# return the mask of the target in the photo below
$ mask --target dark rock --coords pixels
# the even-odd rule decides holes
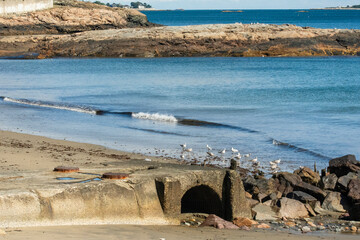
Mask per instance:
[[[239,229],[239,227],[234,224],[223,219],[213,214],[210,214],[205,220],[199,227],[211,226],[220,229]]]
[[[283,198],[278,201],[278,204],[280,208],[279,212],[279,216],[283,218],[285,217],[286,218],[298,219],[299,218],[308,217],[308,211],[305,206],[304,204],[299,201],[292,199],[287,198]]]
[[[313,171],[309,168],[308,167],[304,167],[294,171],[294,175],[295,174],[301,177],[301,179],[305,182],[313,185],[317,185],[320,180],[320,175],[317,173]]]
[[[322,204],[322,208],[325,210],[333,211],[338,212],[346,212],[348,208],[349,210],[349,205],[345,197],[340,194],[342,193],[336,192],[329,192],[324,201]]]
[[[259,192],[261,193],[257,193],[253,195],[253,199],[254,199],[262,203],[263,201],[264,203],[264,199],[268,196],[266,194]]]
[[[268,195],[275,191],[276,189],[274,183],[274,179],[270,179],[262,178],[255,179],[254,177],[250,176],[249,176],[243,180],[243,185],[244,183],[245,190],[251,194],[257,194],[261,193],[267,195]]]
[[[293,174],[285,172],[280,172],[282,173],[278,173],[274,175],[274,177],[289,183],[293,186],[297,185],[298,184],[303,181],[302,180],[301,177],[295,174]]]
[[[360,203],[360,179],[353,179],[349,182],[348,187],[349,191],[348,193],[348,197],[354,202]]]
[[[360,221],[360,203],[356,203],[356,205],[355,203],[349,211],[350,219],[353,220]]]
[[[337,184],[336,183],[336,188],[339,192],[340,191],[345,194],[348,192],[348,185],[352,179],[357,179],[358,177],[356,173],[350,172],[348,174],[343,176],[339,178]]]
[[[360,171],[360,165],[359,161],[357,161],[354,155],[348,155],[341,157],[330,160],[329,165],[329,169],[330,173],[334,173],[339,177],[346,175],[350,172],[356,172]]]
[[[286,197],[288,198],[297,200],[303,203],[308,204],[314,208],[317,201],[317,199],[312,196],[311,195],[301,191],[296,191],[289,193]]]
[[[280,199],[282,197],[282,193],[278,191],[274,192],[270,194],[263,199],[263,203],[264,202],[271,200],[272,201]]]
[[[283,196],[285,196],[289,193],[293,191],[294,189],[293,187],[301,182],[302,182],[300,176],[293,174],[285,172],[280,172],[282,173],[278,173],[273,176],[273,179],[275,179],[275,185],[277,190],[282,193]]]
[[[325,198],[327,194],[324,191],[317,187],[310,184],[304,182],[300,182],[300,183],[295,186],[294,185],[294,190],[301,191],[309,194],[322,202]]]
[[[321,188],[325,189],[326,190],[334,190],[336,186],[337,180],[338,182],[338,176],[337,178],[336,174],[330,174],[326,176],[323,176],[319,184]]]
[[[283,172],[276,174],[272,177],[278,180],[275,182],[277,186],[278,191],[282,192],[285,196],[289,193],[295,191],[301,191],[309,194],[319,200],[322,201],[325,199],[326,195],[324,191],[319,188],[308,183],[302,181],[301,177],[295,174],[294,174]]]

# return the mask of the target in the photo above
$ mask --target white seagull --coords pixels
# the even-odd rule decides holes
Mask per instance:
[[[192,148],[188,148],[186,149],[183,150],[187,152],[192,152]]]
[[[276,166],[278,165],[274,164],[272,166],[271,164],[271,169],[274,170],[278,167]]]
[[[242,158],[240,157],[242,157],[240,153],[238,153],[235,157],[235,158],[240,159]]]
[[[239,152],[236,148],[235,150],[232,146],[231,151],[234,153],[238,153]]]
[[[257,156],[256,158],[252,159],[251,161],[254,163],[256,163],[258,160]]]
[[[185,142],[184,144],[180,144],[180,146],[184,149],[185,149],[187,145],[186,144]]]
[[[278,159],[274,161],[274,163],[279,164],[280,164],[281,160],[282,159]]]
[[[209,145],[206,145],[206,146],[208,150],[209,151],[213,150],[212,149]]]
[[[251,155],[251,153],[247,154],[242,155],[246,158],[250,157]]]
[[[225,154],[226,150],[227,149],[222,149],[224,150],[218,151],[220,152],[218,153]]]

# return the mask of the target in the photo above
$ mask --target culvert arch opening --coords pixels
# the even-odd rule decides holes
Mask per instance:
[[[187,191],[183,196],[181,200],[181,213],[200,213],[215,214],[222,217],[222,204],[219,196],[213,189],[208,186],[204,185],[200,185],[192,188]]]

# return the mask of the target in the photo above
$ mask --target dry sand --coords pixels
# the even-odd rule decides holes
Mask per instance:
[[[55,140],[43,137],[4,131],[0,131],[0,182],[4,182],[0,186],[0,190],[7,190],[6,182],[13,178],[21,178],[22,174],[47,171],[51,171],[55,167],[61,165],[73,166],[91,168],[106,168],[115,162],[121,162],[124,167],[129,166],[129,168],[133,167],[144,161],[145,156],[112,150],[101,146],[59,140]],[[306,239],[358,239],[359,235],[330,234],[324,235],[319,235],[279,232],[273,230],[261,231],[220,230],[211,228],[197,228],[182,226],[144,226],[122,225],[97,225],[95,226],[69,226],[47,227],[32,227],[10,228],[2,229],[6,234],[0,234],[0,239],[85,239],[89,240],[94,239],[158,239],[162,238],[169,239],[263,239],[300,239],[306,237]],[[159,158],[147,157],[152,159],[152,164],[178,165],[179,163],[173,160]],[[17,186],[22,189],[27,186]]]

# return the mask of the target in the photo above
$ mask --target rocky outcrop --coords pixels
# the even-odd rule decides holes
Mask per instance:
[[[288,198],[297,200],[303,203],[308,204],[313,207],[314,207],[316,202],[317,202],[317,199],[310,195],[304,192],[299,191],[295,191],[291,193],[289,193],[286,197]]]
[[[306,208],[304,204],[299,201],[293,199],[285,198],[281,198],[283,199],[279,200],[279,207],[280,205],[279,215],[280,217],[291,218],[295,219],[300,218],[307,217],[308,215],[308,211]]]
[[[359,172],[360,170],[360,162],[355,159],[357,158],[353,155],[348,155],[341,157],[330,160],[329,165],[329,169],[330,173],[334,173],[339,177],[346,175],[351,172]]]
[[[278,191],[282,192],[284,196],[294,191],[300,191],[309,194],[314,197],[320,200],[321,201],[323,201],[326,196],[325,192],[319,188],[308,183],[302,181],[301,177],[298,175],[284,172],[276,174],[272,177],[276,179],[277,187]]]
[[[295,171],[294,170],[294,174],[299,175],[304,182],[309,183],[315,185],[317,185],[320,180],[320,178],[319,174],[313,171],[309,168],[308,167],[304,167],[299,169]]]
[[[338,212],[345,212],[348,210],[348,206],[349,206],[345,198],[338,192],[329,192],[322,205],[322,208],[326,210]]]
[[[258,221],[267,220],[276,220],[278,217],[277,213],[276,213],[272,207],[261,204],[258,204],[252,209],[254,217],[254,219]]]
[[[17,15],[8,15],[0,17],[0,36],[17,35],[51,34],[66,34],[94,30],[115,29],[127,27],[131,27],[154,26],[154,24],[149,23],[145,15],[135,10],[130,9],[112,8],[88,2],[84,2],[72,0],[57,0],[55,4],[54,8]]]
[[[11,36],[0,38],[0,56],[16,56],[25,55],[31,58],[70,57],[169,57],[221,56],[225,57],[280,56],[315,56],[350,55],[360,55],[360,30],[318,29],[298,27],[291,25],[277,25],[255,24],[248,25],[238,24],[220,24],[216,25],[182,26],[144,28],[135,28],[92,31],[64,35],[30,36],[15,37]]]
[[[336,186],[337,180],[338,182],[338,176],[337,178],[336,174],[330,174],[326,176],[323,176],[319,185],[320,185],[320,187],[326,190],[334,190]]]
[[[349,191],[348,193],[348,197],[354,202],[360,203],[360,179],[352,179],[349,183],[348,187]]]

